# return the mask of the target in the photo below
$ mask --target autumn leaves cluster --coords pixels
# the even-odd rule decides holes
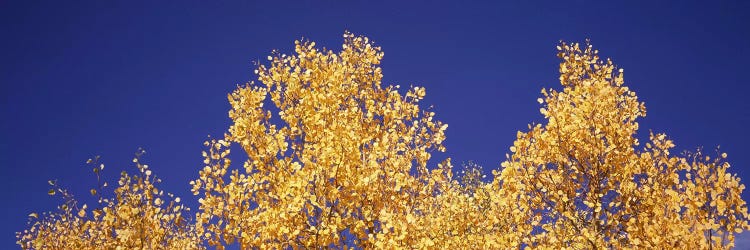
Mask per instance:
[[[114,193],[114,197],[108,198],[102,196],[100,191],[109,184],[100,179],[100,171],[104,170],[104,164],[98,164],[96,159],[88,160],[88,164],[92,166],[99,184],[97,188],[91,190],[91,195],[98,197],[96,207],[89,208],[87,204],[81,204],[65,189],[50,180],[50,195],[59,195],[64,201],[55,212],[46,212],[41,215],[34,213],[30,214],[29,228],[17,234],[18,244],[25,249],[195,249],[204,248],[190,220],[190,209],[180,203],[180,199],[155,187],[161,180],[155,176],[149,166],[140,162],[140,156],[145,152],[139,149],[133,162],[138,170],[137,174],[132,175],[122,172]]]
[[[447,125],[437,120],[434,111],[419,108],[426,90],[421,87],[382,86],[382,50],[366,38],[346,33],[342,50],[338,53],[316,47],[314,42],[297,41],[292,56],[273,51],[268,65],[260,65],[256,71],[259,82],[240,86],[229,95],[231,126],[223,137],[206,141],[205,161],[197,179],[190,182],[192,193],[200,198],[195,214],[154,186],[160,181],[136,158],[139,174],[132,176],[123,173],[113,199],[100,198],[99,207],[91,211],[69,198],[57,211],[33,216],[27,229],[17,235],[22,248],[132,248],[185,249],[237,245],[243,248],[313,248],[339,246],[373,248],[584,248],[682,248],[690,246],[726,248],[733,245],[735,235],[748,227],[747,206],[740,196],[744,187],[737,176],[727,171],[726,153],[709,156],[699,152],[676,154],[670,151],[675,145],[665,134],[652,134],[646,142],[638,142],[639,120],[647,111],[634,92],[624,85],[623,73],[588,44],[559,44],[561,90],[544,89],[539,100],[546,123],[529,125],[528,130],[519,132],[504,163],[492,172],[494,181],[483,182],[481,167],[469,167],[457,178],[449,158],[434,166],[427,166],[434,151],[443,151]],[[231,162],[231,145],[240,147],[248,159],[242,162]]]

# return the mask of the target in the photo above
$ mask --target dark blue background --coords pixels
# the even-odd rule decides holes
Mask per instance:
[[[14,232],[24,229],[28,213],[52,210],[60,201],[47,195],[47,179],[55,179],[84,198],[96,181],[84,160],[102,154],[106,177],[113,185],[120,170],[135,171],[130,160],[138,146],[148,150],[145,160],[164,181],[162,186],[195,207],[197,199],[189,193],[189,181],[196,178],[202,163],[201,152],[206,135],[220,136],[229,125],[227,95],[237,85],[253,79],[252,61],[265,58],[272,49],[293,52],[293,41],[304,36],[323,46],[339,50],[344,30],[368,36],[382,46],[385,56],[383,63],[386,84],[419,85],[428,89],[424,105],[433,105],[439,119],[449,124],[446,153],[436,158],[452,157],[455,165],[472,159],[488,170],[498,168],[517,131],[526,129],[526,123],[542,121],[536,100],[542,87],[559,87],[555,45],[560,40],[583,42],[587,37],[603,55],[625,69],[627,83],[647,105],[648,116],[640,121],[643,136],[651,129],[669,134],[681,150],[703,146],[710,152],[719,144],[743,180],[750,180],[747,124],[750,120],[748,62],[750,55],[750,1],[714,1],[696,2],[624,1],[588,2],[578,1],[481,3],[401,1],[381,3],[358,1],[246,2],[242,3],[162,1],[133,3],[102,1],[79,3],[64,1],[1,1],[0,6],[0,80],[1,86],[0,169],[1,210],[0,248],[14,248]]]

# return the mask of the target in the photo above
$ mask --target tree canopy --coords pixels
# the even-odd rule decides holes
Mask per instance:
[[[638,248],[733,247],[734,235],[749,228],[746,203],[740,196],[744,188],[736,174],[730,174],[725,152],[710,156],[700,151],[673,154],[674,143],[666,134],[650,132],[649,140],[640,143],[638,119],[646,114],[645,104],[625,85],[623,70],[598,54],[589,43],[559,43],[558,50],[561,89],[542,89],[539,101],[545,121],[519,132],[500,168],[492,170],[493,180],[486,182],[481,167],[471,163],[455,178],[451,159],[438,159],[437,167],[427,165],[435,151],[443,152],[447,124],[438,121],[434,110],[419,107],[427,91],[422,87],[383,86],[380,62],[385,54],[370,39],[346,32],[341,52],[318,48],[312,41],[296,41],[294,52],[289,55],[274,51],[257,69],[258,82],[244,84],[228,95],[232,124],[222,137],[205,141],[204,166],[190,183],[193,194],[200,198],[194,218],[176,197],[167,199],[155,186],[160,180],[136,157],[137,175],[122,174],[113,198],[105,198],[94,188],[91,193],[99,198],[99,206],[90,212],[54,183],[50,194],[62,194],[65,203],[55,212],[30,215],[29,228],[17,234],[19,246],[26,249],[55,248],[206,248],[237,244],[242,248],[316,248],[320,247],[405,248]],[[238,145],[248,160],[233,164],[230,153],[230,146]],[[104,166],[94,168],[96,175]]]

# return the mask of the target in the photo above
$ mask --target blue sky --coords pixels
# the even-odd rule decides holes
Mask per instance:
[[[265,58],[273,48],[290,53],[295,39],[305,37],[329,48],[340,49],[344,30],[368,36],[382,46],[385,53],[383,64],[385,84],[418,85],[428,89],[424,105],[433,105],[438,118],[450,125],[445,143],[449,151],[435,158],[452,157],[455,165],[472,159],[488,170],[498,168],[516,133],[529,123],[542,121],[536,99],[542,86],[559,88],[555,46],[559,40],[583,42],[587,37],[607,57],[626,70],[625,81],[645,101],[649,115],[641,120],[642,136],[650,130],[667,133],[681,150],[703,146],[710,152],[719,144],[744,182],[750,181],[747,125],[750,120],[750,105],[746,98],[750,83],[746,67],[750,52],[750,1],[687,2],[635,1],[562,1],[530,3],[526,1],[459,2],[403,1],[372,3],[361,1],[317,1],[209,2],[189,1],[121,2],[1,1],[0,6],[2,60],[0,74],[0,190],[4,190],[0,248],[14,248],[14,231],[23,230],[28,213],[54,209],[59,200],[47,197],[47,180],[55,179],[83,198],[96,181],[84,161],[99,154],[106,165],[105,175],[113,184],[120,170],[135,171],[129,162],[138,147],[147,149],[145,160],[164,181],[162,187],[194,205],[197,198],[189,194],[188,182],[196,177],[201,165],[202,143],[208,134],[220,136],[228,126],[226,93],[253,78],[251,61]]]

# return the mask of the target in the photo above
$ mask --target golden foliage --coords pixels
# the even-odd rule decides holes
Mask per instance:
[[[71,201],[42,220],[33,219],[31,228],[19,234],[19,244],[25,248],[201,248],[204,242],[219,249],[236,243],[242,248],[323,248],[327,247],[488,249],[525,247],[552,249],[732,247],[735,234],[749,228],[747,208],[740,195],[744,187],[737,176],[729,173],[725,153],[712,158],[699,151],[675,156],[669,151],[676,146],[666,135],[652,133],[643,147],[636,137],[639,129],[638,118],[646,115],[645,106],[624,83],[623,72],[609,60],[601,60],[591,45],[559,44],[561,91],[543,88],[540,111],[547,122],[529,125],[528,131],[519,133],[500,169],[493,170],[494,181],[484,182],[481,167],[471,163],[455,180],[450,158],[429,169],[427,163],[435,150],[442,151],[447,125],[434,119],[436,113],[420,109],[418,103],[426,95],[423,87],[382,86],[381,49],[366,38],[346,33],[341,53],[317,48],[314,42],[296,41],[293,56],[274,52],[268,58],[270,66],[260,65],[256,71],[260,83],[248,83],[229,94],[231,126],[222,138],[205,141],[204,166],[198,178],[190,183],[200,205],[194,227],[182,218],[183,207],[174,201],[165,208],[149,170],[136,161],[142,175],[131,177],[123,174],[115,201],[104,200],[103,207],[91,215]],[[233,145],[247,156],[240,167],[231,168],[230,149]]]
[[[256,71],[262,84],[251,83],[241,87],[228,96],[233,109],[228,113],[234,122],[222,140],[211,140],[206,143],[209,149],[204,153],[206,166],[200,173],[200,179],[193,181],[193,192],[202,194],[198,224],[199,232],[208,236],[210,245],[230,244],[236,241],[244,248],[249,247],[327,246],[345,244],[347,240],[361,246],[380,246],[413,237],[405,218],[417,214],[417,205],[433,195],[434,183],[443,178],[442,169],[429,171],[426,166],[433,150],[443,151],[444,131],[448,126],[433,119],[434,113],[421,110],[417,104],[425,96],[425,88],[417,87],[409,88],[403,97],[399,92],[399,86],[381,87],[382,71],[378,65],[384,53],[365,38],[346,33],[342,52],[337,53],[316,48],[314,42],[295,42],[295,55],[272,54],[270,68],[262,65]],[[230,162],[227,158],[230,143],[240,145],[248,157],[241,170],[228,170]],[[263,106],[270,104],[276,106],[278,112]],[[344,230],[351,236],[344,239]]]
[[[748,228],[746,203],[739,196],[745,186],[739,185],[739,178],[726,172],[729,164],[724,161],[726,153],[712,161],[699,152],[687,157],[672,156],[670,150],[676,145],[663,134],[651,134],[644,148],[638,148],[641,144],[635,136],[639,126],[636,119],[645,115],[645,105],[639,102],[635,93],[624,86],[623,70],[617,70],[610,60],[602,61],[590,44],[581,49],[579,44],[562,44],[558,45],[562,91],[542,90],[541,112],[547,120],[546,124],[530,125],[528,132],[519,132],[516,140],[510,149],[512,153],[495,179],[497,186],[509,193],[511,202],[520,204],[513,214],[524,214],[535,224],[537,230],[522,232],[528,246],[544,248],[644,248],[729,247],[733,245],[734,234]],[[532,214],[541,220],[531,220]]]
[[[91,190],[91,194],[98,197],[99,208],[90,210],[86,204],[79,207],[78,203],[68,191],[59,187],[55,181],[49,181],[54,188],[50,190],[49,195],[61,195],[65,202],[59,206],[57,212],[44,213],[41,217],[35,213],[30,214],[29,228],[17,234],[18,244],[24,249],[204,249],[202,241],[195,232],[194,228],[182,214],[190,210],[181,204],[179,197],[166,202],[163,191],[154,186],[161,180],[154,176],[148,166],[140,162],[139,158],[143,151],[141,150],[133,160],[140,173],[132,176],[122,171],[113,199],[101,197],[101,189],[107,186],[106,182],[100,184],[98,188]],[[98,179],[105,165],[96,166],[95,161],[89,160]],[[166,194],[171,198],[173,194]]]

